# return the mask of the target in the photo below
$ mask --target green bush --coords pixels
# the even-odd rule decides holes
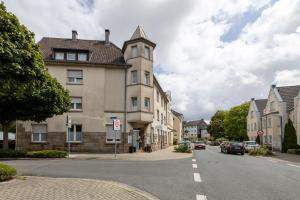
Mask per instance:
[[[260,146],[262,147],[252,150],[249,151],[249,155],[256,156],[268,156],[273,155],[272,151],[266,146]]]
[[[66,151],[50,150],[43,150],[39,151],[31,151],[27,153],[27,156],[33,158],[65,158],[67,156],[67,152]]]
[[[219,143],[222,143],[223,141],[227,141],[229,140],[223,137],[219,137],[221,138],[217,138],[215,141]]]
[[[26,151],[20,150],[6,150],[0,149],[0,158],[10,158],[14,157],[12,158],[19,157],[26,157],[27,153]]]
[[[191,148],[186,145],[182,144],[183,145],[179,145],[179,146],[174,148],[174,149],[176,152],[187,153],[192,153],[192,152]]]
[[[295,154],[300,155],[300,149],[288,149],[287,152],[289,154]]]
[[[13,176],[15,176],[17,172],[16,173],[16,169],[10,166],[3,163],[0,163],[0,182],[3,181],[9,180],[13,178]]]
[[[284,133],[284,138],[282,148],[282,152],[286,153],[288,149],[297,149],[298,147],[297,142],[297,138],[296,131],[290,118],[285,126]]]
[[[173,145],[177,145],[177,138],[173,138]]]

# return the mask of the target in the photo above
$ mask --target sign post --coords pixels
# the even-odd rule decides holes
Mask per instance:
[[[262,135],[264,134],[263,130],[259,130],[258,129],[257,134],[260,138],[260,143],[263,144],[262,139]]]
[[[68,116],[67,114],[67,124],[66,122],[67,129],[67,133],[68,147],[68,159],[70,156],[70,130],[69,130],[71,127],[71,116]]]
[[[113,119],[113,124],[114,136],[115,148],[114,146],[115,150],[115,159],[116,157],[117,150],[116,146],[117,148],[117,144],[116,137],[117,131],[120,131],[120,126],[121,124],[120,119],[115,118],[111,118]]]

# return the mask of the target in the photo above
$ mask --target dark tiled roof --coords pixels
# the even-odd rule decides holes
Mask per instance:
[[[134,33],[133,34],[131,38],[131,40],[137,39],[140,38],[144,38],[148,40],[149,40],[149,39],[145,33],[141,26],[138,26]]]
[[[287,109],[288,111],[294,109],[294,96],[295,98],[298,94],[300,89],[300,85],[295,85],[297,86],[288,86],[280,87],[276,87],[283,101],[287,103]]]
[[[255,103],[257,107],[259,112],[262,114],[263,114],[263,110],[265,109],[268,99],[259,99],[255,100]]]
[[[114,64],[125,64],[125,63],[121,49],[112,43],[106,46],[104,41],[90,40],[75,39],[75,40],[70,39],[58,38],[51,38],[43,37],[38,43],[40,47],[44,60],[52,60],[52,49],[63,49],[82,50],[86,50],[90,52],[89,62],[93,63]]]
[[[207,125],[205,121],[202,119],[200,120],[188,121],[184,121],[183,124],[184,127],[191,126],[199,126],[200,129],[207,129]]]
[[[171,110],[174,115],[178,117],[182,116],[184,115],[180,113],[175,111],[176,110]]]

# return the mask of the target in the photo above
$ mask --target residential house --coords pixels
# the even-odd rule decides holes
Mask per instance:
[[[267,99],[256,99],[252,98],[250,102],[249,113],[248,111],[247,122],[247,134],[250,140],[255,141],[256,139],[258,130],[262,130],[262,120],[263,110],[265,109],[267,101]]]
[[[187,138],[196,137],[201,138],[205,138],[209,137],[209,135],[207,131],[207,123],[203,120],[205,119],[203,119],[199,120],[187,121],[183,122],[183,131],[185,136],[183,137]]]
[[[175,111],[176,110],[171,110],[173,117],[173,121],[174,135],[173,135],[174,137],[177,141],[178,142],[182,141],[183,133],[182,134],[183,130],[183,121],[184,117],[183,114],[180,113]]]
[[[94,152],[113,152],[115,142],[118,152],[128,152],[130,146],[140,149],[151,146],[153,150],[168,147],[171,143],[172,131],[170,131],[171,124],[167,123],[171,109],[171,99],[162,88],[153,73],[153,54],[156,44],[149,39],[142,28],[138,26],[130,39],[124,42],[122,50],[109,40],[110,31],[105,29],[105,41],[80,39],[76,31],[72,31],[72,38],[54,38],[44,37],[38,42],[48,71],[54,77],[70,92],[71,100],[71,109],[68,113],[50,118],[41,123],[29,121],[17,121],[16,149],[30,149],[34,150],[47,149],[66,149],[70,143],[71,151]],[[121,120],[121,131],[113,131],[112,120],[115,117]],[[66,124],[67,115],[71,117],[71,128],[67,129]]]

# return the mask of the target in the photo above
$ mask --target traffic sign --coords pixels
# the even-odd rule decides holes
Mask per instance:
[[[257,133],[257,135],[263,135],[264,134],[263,130],[258,130]]]
[[[121,124],[120,119],[113,119],[113,130],[120,130],[120,126]]]

